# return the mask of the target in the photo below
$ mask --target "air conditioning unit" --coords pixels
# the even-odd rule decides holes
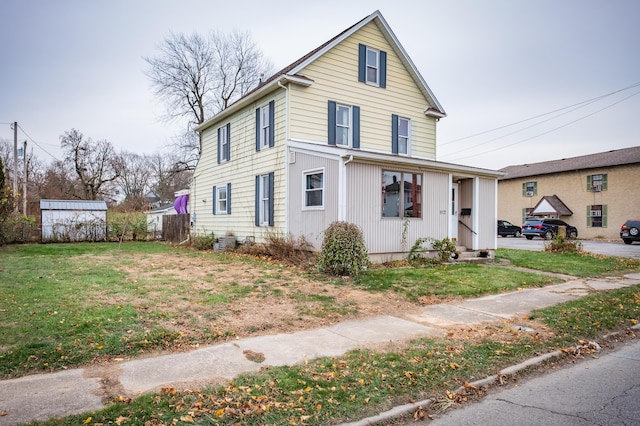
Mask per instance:
[[[600,192],[602,189],[602,185],[593,185],[591,188],[592,192]]]
[[[602,215],[602,211],[600,210],[591,210],[590,212],[590,216],[593,217],[601,217]]]
[[[534,196],[534,192],[532,191],[526,191],[526,196],[528,197],[532,197]]]

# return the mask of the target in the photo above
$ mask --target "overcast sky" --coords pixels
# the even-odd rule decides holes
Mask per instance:
[[[181,131],[179,124],[159,121],[164,109],[155,99],[144,71],[147,65],[143,58],[156,55],[157,47],[170,32],[207,34],[210,30],[247,30],[279,70],[358,21],[379,9],[448,115],[439,122],[437,160],[493,169],[640,145],[640,0],[413,0],[366,1],[354,0],[293,1],[135,0],[0,0],[0,139],[14,141],[9,123],[19,122],[19,136],[43,161],[61,157],[59,136],[74,127],[93,140],[107,139],[119,150],[148,153],[164,150]]]

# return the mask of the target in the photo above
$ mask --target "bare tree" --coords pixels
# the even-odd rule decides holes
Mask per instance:
[[[152,172],[151,183],[151,189],[160,199],[162,203],[172,202],[175,198],[173,194],[177,191],[185,189],[189,187],[189,181],[192,175],[191,171],[184,169],[176,154],[170,155],[162,155],[158,152],[150,156],[150,164]]]
[[[88,200],[97,200],[112,196],[114,183],[121,175],[123,167],[123,162],[120,156],[116,154],[112,144],[106,140],[94,141],[90,139],[84,139],[83,135],[77,129],[72,129],[60,137],[62,147],[65,152],[65,159],[71,164],[78,179],[82,191],[81,198]]]
[[[216,113],[224,109],[258,85],[262,75],[271,72],[272,66],[259,49],[248,32],[235,31],[228,35],[221,33],[211,33],[207,38],[195,33],[189,37],[182,34],[170,34],[159,47],[160,53],[155,57],[144,57],[148,65],[147,74],[157,97],[165,103],[166,109],[165,119],[187,119],[185,134],[189,134],[194,128]],[[201,142],[199,137],[182,136],[179,140],[180,150],[189,152],[183,156],[185,169],[193,169],[201,152]]]
[[[124,192],[125,198],[124,203],[130,208],[136,211],[140,211],[146,207],[146,201],[145,196],[149,189],[151,174],[150,162],[148,156],[129,152],[124,152],[120,154],[123,161],[123,167],[120,175],[116,180]]]

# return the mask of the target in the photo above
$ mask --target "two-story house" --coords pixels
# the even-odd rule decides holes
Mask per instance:
[[[498,187],[499,197],[498,208],[500,219],[508,220],[515,224],[523,223],[527,217],[550,217],[559,218],[576,227],[580,238],[596,238],[619,239],[620,226],[628,219],[640,218],[640,193],[637,189],[636,182],[640,177],[640,146],[575,157],[529,164],[509,166],[501,169],[505,174],[499,181]]]
[[[367,247],[374,260],[385,260],[407,251],[418,237],[456,238],[459,245],[472,249],[496,247],[497,180],[499,172],[436,161],[436,124],[446,113],[380,13],[376,11],[261,83],[257,88],[198,127],[202,139],[202,154],[194,174],[191,188],[190,207],[194,233],[235,234],[241,242],[247,238],[260,242],[268,232],[304,237],[319,250],[324,231],[331,222],[339,220],[356,224],[362,229]]]

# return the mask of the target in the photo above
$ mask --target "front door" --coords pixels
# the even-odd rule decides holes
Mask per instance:
[[[451,221],[450,226],[450,231],[451,239],[456,239],[457,241],[458,235],[458,184],[453,182],[451,192],[451,213],[450,217]]]

